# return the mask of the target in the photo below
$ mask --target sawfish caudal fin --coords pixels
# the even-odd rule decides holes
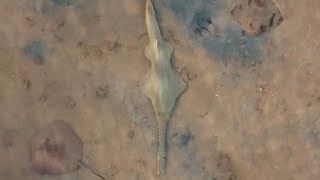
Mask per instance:
[[[156,21],[155,12],[151,0],[146,0],[146,24],[149,37],[150,41],[154,41],[152,40],[157,39],[159,40],[162,39],[160,32],[160,31],[157,20]]]
[[[151,0],[147,0],[146,5],[146,23],[149,39],[149,44],[145,49],[145,55],[149,60],[154,61],[160,58],[162,60],[162,59],[166,59],[170,60],[171,55],[173,51],[173,46],[162,38],[158,23],[155,16],[155,13],[152,2]],[[161,58],[158,56],[164,56],[164,58]]]
[[[164,123],[160,121],[158,124],[158,132],[159,130],[158,139],[158,146],[157,163],[157,175],[163,175],[165,173],[165,169],[166,153],[166,127],[167,123]]]

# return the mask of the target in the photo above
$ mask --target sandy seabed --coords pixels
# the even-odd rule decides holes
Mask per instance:
[[[291,0],[273,0],[283,17],[281,25],[258,35],[249,35],[243,32],[244,27],[232,16],[231,11],[239,2],[235,0],[153,0],[163,37],[174,46],[172,64],[188,84],[187,90],[180,96],[168,125],[168,158],[165,177],[156,177],[157,123],[150,101],[141,92],[140,85],[150,66],[148,59],[144,56],[144,49],[148,42],[145,24],[145,0],[0,0],[0,180],[94,180],[99,178],[84,168],[62,175],[40,175],[30,167],[30,142],[35,131],[55,120],[63,120],[71,126],[83,141],[83,158],[91,168],[107,179],[116,180],[143,180],[158,179],[181,180],[315,180],[320,179],[320,44],[320,0],[295,1]]]

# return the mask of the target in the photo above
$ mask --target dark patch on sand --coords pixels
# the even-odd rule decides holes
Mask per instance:
[[[25,46],[23,49],[23,53],[27,56],[31,58],[35,64],[40,65],[44,64],[45,60],[45,56],[46,46],[45,42],[41,40],[34,40],[36,41],[32,41],[26,45]]]
[[[178,146],[180,147],[184,147],[188,145],[190,141],[194,138],[193,134],[190,132],[189,131],[182,133],[179,137],[179,142]]]
[[[169,0],[168,5],[178,18],[185,22],[187,27],[190,38],[204,47],[210,55],[211,54],[217,60],[227,65],[227,64],[235,61],[239,61],[244,64],[255,64],[262,59],[264,54],[262,49],[266,43],[268,38],[265,34],[258,37],[251,36],[247,34],[243,33],[244,32],[236,21],[232,17],[230,13],[231,5],[224,1],[209,0],[191,1],[183,1],[179,0],[177,1]]]
[[[261,58],[264,54],[262,50],[263,45],[268,41],[266,36],[255,37],[247,36],[243,35],[240,29],[233,24],[229,24],[231,25],[227,27],[226,26],[224,31],[220,34],[216,34],[211,40],[202,42],[204,48],[210,52],[223,63],[227,65],[232,61],[238,61],[246,65],[251,64],[255,64],[261,60]]]
[[[17,131],[13,129],[7,129],[9,130],[5,130],[1,135],[1,137],[2,145],[7,148],[10,148],[14,146],[14,141],[17,135]]]
[[[52,2],[56,5],[62,7],[64,7],[72,5],[74,2],[74,0],[51,0],[51,2]]]

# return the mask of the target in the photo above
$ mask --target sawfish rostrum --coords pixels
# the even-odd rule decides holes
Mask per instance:
[[[155,12],[151,0],[146,0],[146,23],[149,39],[149,43],[145,50],[145,55],[151,62],[151,68],[146,77],[143,87],[143,91],[145,95],[151,100],[156,116],[158,123],[159,137],[158,141],[157,170],[157,174],[161,175],[164,174],[166,154],[166,126],[171,114],[171,112],[175,104],[176,100],[179,96],[184,91],[186,87],[185,83],[176,71],[171,67],[171,63],[170,59],[173,51],[173,46],[163,39],[161,35],[158,23],[155,16]]]

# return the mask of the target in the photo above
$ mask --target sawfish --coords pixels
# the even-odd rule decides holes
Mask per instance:
[[[186,85],[176,70],[171,67],[171,55],[173,51],[173,47],[171,44],[164,40],[161,34],[158,23],[156,19],[154,8],[151,0],[146,0],[146,25],[149,39],[149,43],[145,49],[145,56],[150,60],[151,64],[151,68],[145,78],[142,89],[144,95],[150,99],[152,103],[153,107],[158,123],[158,143],[157,166],[157,175],[163,175],[165,170],[166,150],[166,127],[172,111],[177,99],[183,92],[186,88]]]

